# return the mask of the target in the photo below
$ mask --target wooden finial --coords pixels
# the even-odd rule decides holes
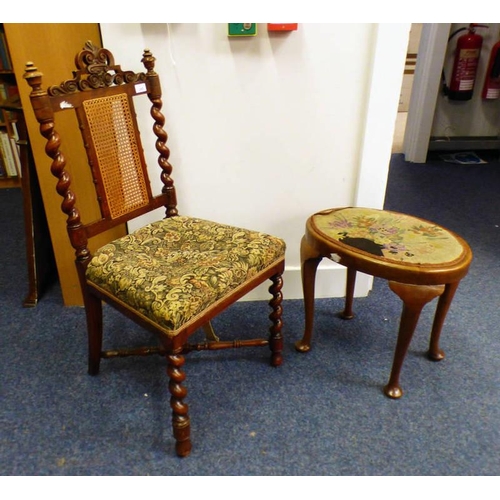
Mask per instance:
[[[32,88],[32,95],[39,95],[44,93],[41,86],[42,84],[42,79],[43,73],[38,71],[37,67],[30,61],[28,61],[25,66],[25,72],[23,75],[23,77]]]

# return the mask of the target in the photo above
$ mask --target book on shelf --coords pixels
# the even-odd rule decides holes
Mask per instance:
[[[19,149],[19,147],[17,144],[17,143],[20,139],[18,130],[17,125],[17,120],[14,118],[10,120],[11,132],[12,130],[11,138],[12,136],[15,140],[16,144],[16,149]]]
[[[3,152],[2,154],[0,150],[0,179],[2,179],[6,177],[8,177],[3,157]]]
[[[18,137],[14,137],[10,136],[9,138],[11,146],[12,154],[15,164],[17,176],[21,177],[21,168],[20,153],[18,143]]]
[[[8,98],[7,88],[7,84],[4,82],[0,82],[0,102],[6,101]]]
[[[16,142],[14,138],[9,137],[8,133],[4,131],[0,131],[0,145],[2,157],[7,177],[15,177],[20,176],[21,171],[20,168],[20,161],[18,147]]]
[[[0,70],[12,71],[12,65],[4,32],[0,30]]]
[[[0,81],[0,104],[14,104],[19,103],[20,99],[19,92],[17,85],[4,81]]]

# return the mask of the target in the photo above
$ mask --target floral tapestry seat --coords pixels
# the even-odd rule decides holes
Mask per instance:
[[[412,264],[428,266],[436,265],[441,266],[445,263],[449,263],[462,256],[463,250],[463,244],[450,231],[431,222],[401,213],[364,208],[347,208],[342,210],[329,210],[314,215],[311,222],[315,229],[329,239],[377,257],[382,261],[393,261],[400,264]]]
[[[162,327],[169,336],[175,336],[186,323],[227,295],[228,291],[236,289],[248,280],[274,263],[284,255],[285,244],[281,239],[259,232],[237,228],[196,218],[177,216],[155,222],[102,247],[96,252],[87,269],[86,276],[88,280]]]

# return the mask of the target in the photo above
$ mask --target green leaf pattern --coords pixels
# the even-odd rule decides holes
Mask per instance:
[[[285,244],[282,239],[262,233],[189,217],[177,216],[153,223],[102,247],[95,253],[86,271],[86,276],[88,280],[124,302],[164,328],[173,336],[187,322],[230,292],[284,256]]]

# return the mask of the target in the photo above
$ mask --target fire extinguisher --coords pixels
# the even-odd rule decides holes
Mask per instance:
[[[470,100],[472,96],[483,39],[482,36],[476,33],[476,28],[488,28],[488,26],[479,24],[471,23],[468,28],[460,28],[450,35],[448,42],[461,31],[467,30],[467,33],[458,38],[455,52],[455,56],[452,73],[449,86],[446,86],[443,73],[444,92],[450,100]]]
[[[488,65],[481,98],[491,100],[496,99],[500,97],[500,40],[492,48]]]

